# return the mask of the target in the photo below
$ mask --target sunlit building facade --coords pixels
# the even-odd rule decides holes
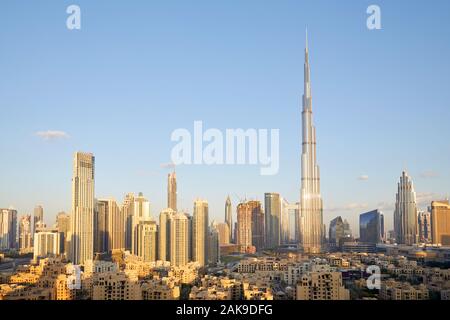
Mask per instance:
[[[84,261],[93,259],[94,251],[94,198],[95,176],[95,159],[92,153],[87,153],[77,152],[74,156],[73,174],[72,183],[72,205],[71,228],[71,241],[70,260],[75,264],[83,264]]]
[[[413,183],[406,171],[403,171],[398,184],[398,190],[396,195],[396,199],[394,215],[394,228],[396,235],[396,241],[400,244],[411,245],[418,242],[418,233],[417,218],[418,214],[416,198],[416,192],[415,194]]]
[[[312,99],[310,76],[308,41],[306,40],[304,72],[304,89],[302,119],[302,144],[301,167],[300,220],[301,229],[302,245],[304,251],[308,253],[316,253],[321,251],[323,238],[323,206],[320,188],[320,173],[316,155],[316,130],[313,124]]]

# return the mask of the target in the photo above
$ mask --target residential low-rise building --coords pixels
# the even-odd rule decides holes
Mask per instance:
[[[406,282],[400,282],[393,280],[382,281],[379,296],[380,300],[429,300],[429,292],[425,285],[421,284],[421,285],[414,286]]]

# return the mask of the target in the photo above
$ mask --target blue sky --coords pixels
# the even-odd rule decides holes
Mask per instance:
[[[70,209],[72,154],[78,150],[93,152],[96,157],[96,196],[114,197],[120,202],[126,192],[144,192],[151,202],[153,214],[157,215],[166,203],[166,170],[160,164],[170,162],[171,132],[179,127],[192,130],[194,120],[202,120],[205,128],[280,128],[280,172],[274,176],[260,176],[258,166],[179,166],[177,170],[181,206],[191,212],[194,198],[201,197],[209,200],[211,217],[223,220],[225,196],[231,194],[234,207],[241,197],[263,200],[263,192],[278,192],[291,202],[298,201],[300,185],[300,158],[301,98],[303,91],[303,55],[306,25],[309,33],[313,103],[326,223],[339,214],[349,220],[355,232],[359,213],[380,207],[385,213],[388,228],[392,226],[392,213],[397,181],[405,167],[413,178],[421,205],[450,193],[450,128],[448,124],[450,113],[450,1],[444,1],[307,1],[41,1],[5,0],[0,4],[0,114],[1,124],[0,207],[15,206],[20,214],[31,213],[36,204],[44,205],[47,223],[53,223],[56,212]],[[66,6],[76,3],[81,7],[82,30],[70,32],[66,27]],[[366,8],[372,4],[380,5],[382,15],[382,30],[369,31],[366,27]],[[48,142],[35,135],[37,131],[58,130],[68,133],[69,138]]]

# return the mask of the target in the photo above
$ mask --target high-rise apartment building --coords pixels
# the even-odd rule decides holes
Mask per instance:
[[[218,233],[219,245],[226,245],[230,243],[229,241],[230,239],[230,234],[229,227],[227,223],[221,223],[213,222],[212,224],[212,228],[216,229]]]
[[[186,265],[189,261],[189,246],[188,217],[183,213],[175,213],[170,220],[170,261],[172,266],[182,266]]]
[[[95,200],[94,221],[94,253],[104,253],[108,252],[108,218],[107,220],[108,213],[108,201]]]
[[[431,227],[431,213],[429,212],[423,211],[419,211],[418,214],[418,225],[419,241],[422,243],[431,243],[432,238]]]
[[[219,233],[217,229],[212,227],[210,227],[208,233],[208,239],[207,243],[208,247],[207,246],[208,254],[208,263],[214,265],[215,265],[220,262],[220,254],[219,237]]]
[[[233,222],[232,205],[230,197],[228,196],[226,200],[225,207],[225,222],[228,226],[229,230],[229,243],[232,243],[233,241]]]
[[[19,227],[19,248],[21,252],[28,252],[33,247],[32,238],[32,224],[31,215],[25,215],[20,218]]]
[[[398,190],[396,195],[396,199],[394,215],[394,227],[396,234],[396,241],[400,244],[412,245],[418,241],[418,231],[417,221],[418,213],[416,199],[416,192],[415,194],[413,183],[406,171],[403,171],[398,184]]]
[[[56,228],[57,228],[60,235],[60,252],[63,253],[67,254],[68,252],[69,239],[70,231],[70,215],[69,215],[64,212],[60,212],[57,214],[56,221]]]
[[[132,220],[132,248],[131,252],[135,255],[137,251],[136,228],[140,221],[146,221],[151,220],[150,202],[144,197],[142,193],[138,193],[140,194],[134,200],[134,212]]]
[[[173,209],[171,210],[177,211],[177,185],[176,174],[177,173],[173,172],[169,174],[168,175],[168,179],[167,196],[167,200],[168,202],[167,207]]]
[[[17,249],[17,211],[13,209],[0,209],[0,249],[6,250],[13,249]]]
[[[137,226],[137,256],[142,257],[145,262],[153,262],[157,260],[157,225],[155,221],[148,220],[146,221],[140,221]]]
[[[158,254],[159,260],[164,261],[170,261],[170,238],[171,240],[170,233],[170,222],[172,217],[176,212],[169,208],[164,210],[160,214],[159,219],[158,242]]]
[[[94,199],[95,177],[95,157],[90,153],[77,152],[74,156],[72,187],[72,202],[71,225],[71,241],[70,260],[75,264],[84,264],[85,260],[93,260],[94,238]]]
[[[54,228],[47,229],[43,228],[38,228],[34,235],[34,247],[33,245],[34,251],[33,258],[36,262],[38,258],[55,257],[61,254],[60,247],[61,247],[59,234],[58,229]]]
[[[265,246],[268,248],[274,248],[278,247],[281,243],[281,199],[279,193],[265,193]]]
[[[316,131],[313,122],[312,101],[310,75],[308,41],[306,40],[304,71],[304,89],[302,119],[302,145],[301,168],[301,183],[300,206],[302,246],[305,252],[316,253],[321,251],[323,236],[323,205],[320,190],[320,173],[316,155]]]
[[[42,206],[40,205],[39,205],[34,208],[33,227],[33,228],[32,232],[34,233],[38,227],[43,227],[44,219],[44,210]]]
[[[238,245],[242,247],[248,247],[252,246],[252,220],[251,222],[252,214],[251,209],[248,203],[240,203],[237,207],[237,233],[236,231],[237,236],[236,240]]]
[[[125,218],[125,246],[126,250],[130,250],[131,252],[132,244],[132,237],[133,221],[134,209],[135,195],[132,193],[128,193],[125,197],[124,201],[121,207],[122,214]]]
[[[282,223],[281,238],[286,240],[289,242],[295,242],[299,243],[301,239],[301,231],[300,220],[299,203],[287,203],[289,202],[283,198],[282,203],[282,210],[281,208],[282,216]]]
[[[281,197],[280,202],[281,207],[280,212],[280,243],[283,244],[288,244],[290,240],[290,212],[291,206],[287,200]]]
[[[106,243],[107,251],[110,252],[113,250],[124,250],[125,246],[126,234],[125,236],[126,227],[125,225],[126,221],[124,216],[117,203],[114,199],[101,199],[97,202],[103,203],[106,209],[106,238],[107,242]]]
[[[193,246],[193,216],[188,214],[189,213],[185,213],[188,220],[188,261],[193,261],[193,251],[194,253]]]
[[[200,263],[201,266],[207,265],[208,261],[208,230],[209,226],[208,215],[208,202],[205,200],[196,200],[194,204],[192,232],[192,248],[193,252],[192,256],[192,260]]]
[[[433,201],[431,204],[431,226],[432,240],[433,244],[440,244],[444,246],[450,245],[450,205],[448,200],[443,201]]]
[[[260,201],[256,201],[252,200],[247,202],[247,204],[251,213],[251,226],[252,244],[256,249],[257,251],[262,250],[265,246],[265,222],[264,211],[262,210],[262,206]]]

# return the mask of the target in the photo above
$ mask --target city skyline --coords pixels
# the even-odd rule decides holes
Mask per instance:
[[[131,92],[139,94],[136,99],[123,91],[111,94],[110,87],[127,88],[120,76],[109,83],[105,77],[112,74],[87,63],[78,66],[97,75],[94,93],[83,85],[84,74],[73,69],[74,81],[64,81],[48,96],[48,87],[63,77],[58,69],[64,60],[77,61],[77,55],[87,55],[91,49],[104,50],[93,45],[92,39],[109,34],[88,18],[79,34],[69,34],[57,27],[56,8],[43,4],[50,21],[38,21],[27,15],[20,21],[13,21],[7,17],[0,19],[13,33],[24,37],[25,42],[15,42],[3,27],[0,32],[11,46],[5,55],[25,48],[33,35],[48,31],[71,51],[46,42],[36,46],[36,54],[50,57],[37,66],[25,53],[8,65],[0,58],[5,73],[0,79],[3,102],[11,107],[0,110],[5,119],[5,139],[0,140],[0,148],[9,151],[0,172],[8,183],[0,186],[0,207],[15,206],[20,216],[31,213],[38,204],[44,207],[44,221],[51,226],[60,210],[70,213],[70,172],[67,168],[73,153],[80,149],[97,155],[96,198],[113,198],[120,203],[127,192],[143,192],[151,204],[154,218],[165,206],[165,178],[170,168],[169,161],[170,131],[179,127],[191,127],[194,119],[204,119],[207,126],[241,128],[256,127],[281,129],[281,154],[280,173],[273,177],[260,177],[257,168],[249,166],[183,166],[177,167],[179,208],[191,213],[193,200],[200,197],[208,200],[211,220],[223,221],[223,203],[229,193],[232,198],[234,219],[239,198],[263,201],[265,192],[277,192],[291,203],[298,202],[300,120],[299,113],[302,87],[301,70],[304,26],[308,24],[312,65],[318,137],[325,224],[339,215],[348,220],[357,235],[358,214],[374,209],[383,211],[387,223],[386,230],[392,229],[396,184],[401,171],[406,169],[414,181],[419,209],[424,209],[434,200],[443,200],[450,189],[450,174],[445,165],[449,159],[446,122],[448,94],[441,85],[448,82],[448,61],[442,59],[450,50],[447,42],[438,41],[449,33],[445,19],[430,19],[431,11],[421,4],[413,4],[412,9],[428,18],[427,25],[408,24],[400,5],[380,1],[384,16],[383,30],[373,32],[364,28],[364,6],[335,8],[342,17],[351,17],[348,23],[333,20],[339,27],[330,32],[312,18],[322,15],[321,23],[331,16],[314,5],[289,3],[276,10],[270,26],[286,21],[269,34],[279,37],[280,50],[272,50],[261,37],[269,30],[262,22],[272,7],[261,7],[254,22],[260,29],[253,29],[244,21],[244,13],[250,12],[250,5],[242,7],[243,14],[237,14],[237,22],[254,40],[245,46],[245,37],[232,38],[238,31],[226,23],[232,12],[228,6],[221,4],[223,14],[213,29],[221,32],[229,53],[243,53],[236,46],[246,48],[249,53],[237,61],[232,73],[228,73],[214,61],[225,61],[228,67],[233,66],[231,60],[213,49],[218,44],[209,32],[203,36],[213,42],[203,54],[193,45],[188,47],[188,55],[166,75],[152,63],[143,64],[145,58],[157,61],[160,54],[178,48],[173,42],[151,55],[152,46],[145,46],[138,64],[124,61],[117,67],[126,80],[129,76],[122,67],[128,65],[139,71]],[[186,81],[190,60],[203,74],[215,80],[218,86],[210,85],[207,95],[202,89],[206,84],[205,79],[196,76],[190,87],[192,94],[181,88],[187,81],[177,82],[160,95],[145,93],[156,88],[163,89],[173,77],[180,76]],[[97,121],[86,120],[81,131],[71,123],[88,110],[96,120],[103,115],[120,127],[126,116],[137,121],[136,129],[126,126],[112,131]],[[26,80],[19,81],[15,73],[20,64],[19,75],[28,67],[34,71],[31,81],[48,70],[54,77],[46,77],[40,89],[33,89]],[[122,39],[132,31],[141,36],[156,37],[160,44],[166,33],[151,32],[149,27],[136,32],[135,25],[128,19],[118,35]],[[394,43],[399,35],[425,35],[404,48]],[[100,6],[81,1],[81,9],[98,17]],[[188,98],[187,105],[169,96],[167,90],[175,90]],[[138,160],[127,160],[120,152],[127,143]],[[344,70],[350,70],[357,80],[340,81]],[[206,39],[190,32],[187,37],[197,45]],[[181,40],[177,23],[169,33],[174,40]],[[170,117],[162,109],[171,107],[181,118]],[[272,75],[281,85],[272,80],[257,80],[263,74]],[[126,41],[133,49],[142,44],[134,38]],[[216,58],[201,64],[207,53],[216,53]],[[103,67],[119,58],[111,52]],[[120,110],[129,104],[136,106],[130,114]],[[128,8],[122,12],[126,18],[138,13]],[[144,73],[155,71],[160,78],[145,78]],[[31,32],[25,27],[38,22],[41,27]],[[107,49],[118,48],[106,39],[103,43]],[[156,8],[164,16],[168,8],[160,4]],[[202,9],[214,13],[218,8],[211,5]],[[216,188],[203,187],[209,181],[215,181]],[[117,4],[111,14],[116,15],[123,7]],[[192,32],[201,27],[202,21],[190,27]],[[52,50],[57,50],[52,54],[66,57],[51,60]],[[443,16],[448,3],[440,2]],[[344,107],[352,122],[341,115]],[[110,104],[109,96],[118,97],[123,97]],[[238,89],[252,82],[245,93]],[[17,13],[18,7],[9,3],[10,10]],[[133,57],[132,51],[122,51],[126,57]],[[406,53],[409,59],[408,63],[400,63]],[[29,120],[19,117],[25,112],[30,115]],[[422,48],[440,48],[438,53]],[[263,48],[270,49],[267,53],[256,54]],[[242,183],[236,184],[235,177],[242,177]],[[141,150],[144,141],[150,151]],[[282,56],[286,61],[278,64],[270,61],[279,61]],[[18,98],[19,93],[34,99]],[[263,96],[260,89],[270,87]],[[232,100],[230,92],[241,98]],[[94,54],[93,61],[99,62],[99,56]],[[423,121],[425,115],[434,121]],[[158,120],[167,128],[161,130]],[[219,75],[226,75],[226,80],[220,80]],[[260,57],[250,64],[253,56]],[[427,68],[421,67],[425,58]],[[417,68],[408,70],[413,63]],[[383,76],[388,70],[389,79]]]
[[[356,0],[342,2],[295,0],[265,3],[256,0],[147,2],[99,1],[78,0],[74,3],[43,0],[39,4],[16,0],[0,9],[0,38],[5,45],[0,54],[0,116],[2,123],[0,183],[0,301],[169,301],[173,304],[155,304],[167,315],[208,317],[212,315],[243,317],[276,315],[290,301],[367,301],[410,300],[450,301],[450,128],[448,121],[450,114],[450,1],[438,0],[431,6],[422,0],[411,3],[406,0],[369,2]]]

